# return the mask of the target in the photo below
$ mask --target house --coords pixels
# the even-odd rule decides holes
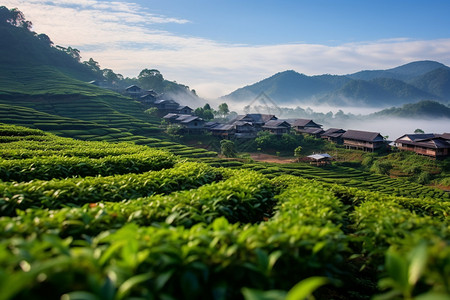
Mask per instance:
[[[131,97],[134,98],[139,98],[142,94],[142,89],[139,87],[135,85],[131,85],[125,89],[125,93]]]
[[[157,100],[157,96],[156,96],[153,94],[146,94],[144,95],[139,97],[138,100],[142,103],[149,105],[153,105]]]
[[[217,124],[214,126],[209,128],[210,132],[215,136],[220,136],[225,138],[229,138],[235,135],[236,129],[235,131],[235,126],[232,124]],[[207,122],[210,123],[212,122]]]
[[[210,121],[208,123],[207,121],[204,125],[204,128],[207,129],[211,129],[219,125],[224,125],[218,122]]]
[[[233,123],[233,124],[235,128],[235,134],[236,138],[256,138],[258,130],[253,124],[254,123],[243,121],[238,121]]]
[[[281,135],[290,132],[291,126],[288,122],[281,120],[269,120],[269,121],[265,123],[262,127],[262,129],[270,132],[277,135]]]
[[[204,130],[204,120],[197,116],[182,114],[169,113],[162,118],[171,124],[179,124],[183,129],[186,133],[198,133]]]
[[[179,116],[179,114],[171,113],[169,113],[162,117],[165,120],[169,123],[177,123],[177,121],[176,121]]]
[[[278,119],[275,115],[267,114],[248,114],[244,115],[241,115],[237,117],[234,121],[235,122],[239,121],[251,123],[255,128],[259,130],[263,125],[269,121]]]
[[[180,106],[176,101],[172,100],[156,100],[153,105],[158,109],[158,113],[162,116],[163,116],[169,113],[178,113],[178,109]]]
[[[177,113],[182,114],[187,114],[192,115],[193,111],[193,109],[188,106],[179,106],[177,109]]]
[[[450,141],[450,133],[444,133],[439,136],[447,140],[448,141]]]
[[[197,116],[187,115],[181,115],[176,119],[183,128],[183,131],[187,133],[200,133],[204,131],[204,120]]]
[[[332,158],[329,154],[325,153],[323,154],[315,154],[307,156],[307,157],[310,161],[310,164],[315,164],[318,166],[324,165],[328,165],[331,162]]]
[[[450,156],[450,140],[446,139],[446,134],[441,135],[433,134],[406,134],[396,139],[395,144],[399,150],[412,151],[418,154],[427,156],[435,158],[442,158]]]
[[[382,137],[380,133],[374,132],[361,131],[353,130],[348,130],[342,135],[343,143],[347,149],[357,149],[365,151],[372,151],[382,148],[385,144],[384,138]]]
[[[321,133],[320,137],[327,140],[338,144],[342,144],[343,142],[342,136],[346,131],[342,129],[334,128],[330,128]]]
[[[316,123],[312,120],[308,119],[297,119],[293,121],[292,121],[291,125],[294,130],[298,133],[304,133],[312,135],[316,137],[320,137],[320,134],[324,132],[322,128],[322,125]]]

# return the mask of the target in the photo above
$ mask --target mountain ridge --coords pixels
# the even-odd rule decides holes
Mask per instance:
[[[253,84],[238,89],[227,95],[220,97],[224,100],[239,101],[250,101],[263,91],[276,102],[282,104],[323,104],[345,106],[359,105],[376,107],[388,104],[400,105],[421,100],[431,100],[445,102],[450,100],[450,67],[435,61],[425,60],[423,61],[416,61],[393,68],[384,70],[367,70],[345,75],[329,75],[329,74],[310,76],[291,70],[280,72]]]

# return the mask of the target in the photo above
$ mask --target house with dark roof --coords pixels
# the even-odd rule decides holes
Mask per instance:
[[[193,113],[193,109],[188,106],[182,106],[180,105],[177,109],[177,113],[182,114],[187,114],[191,115]]]
[[[234,121],[238,121],[247,122],[252,124],[257,128],[259,128],[269,121],[278,119],[275,115],[267,114],[247,114],[245,115],[241,115],[237,117]]]
[[[235,126],[232,124],[216,124],[215,126],[209,127],[209,131],[215,136],[219,136],[225,138],[230,138],[234,136],[236,132]]]
[[[298,133],[303,133],[315,136],[316,137],[320,137],[320,134],[323,133],[322,125],[316,123],[312,120],[308,119],[297,119],[292,121],[291,120],[291,125],[294,130]]]
[[[418,154],[427,156],[435,158],[442,158],[450,156],[450,140],[446,139],[446,135],[430,134],[406,134],[395,140],[395,144],[399,150],[412,151]]]
[[[320,136],[321,138],[338,144],[342,144],[343,142],[342,136],[346,131],[343,129],[334,128],[330,128],[321,133]]]
[[[233,124],[235,128],[235,137],[238,138],[256,138],[258,132],[260,128],[255,126],[253,123],[245,121],[238,121],[233,123]]]
[[[138,100],[140,102],[148,105],[152,105],[157,101],[157,97],[155,95],[151,94],[146,94],[144,95],[139,97]]]
[[[158,113],[160,116],[164,116],[169,113],[173,113],[178,114],[178,109],[180,106],[176,101],[172,100],[164,100],[160,99],[162,100],[156,100],[153,105],[155,107],[158,109]]]
[[[269,120],[269,121],[265,123],[262,127],[263,130],[268,131],[274,134],[279,135],[285,134],[290,132],[291,126],[288,122],[281,120]]]
[[[197,116],[195,116],[184,114],[178,114],[170,113],[166,115],[162,118],[171,124],[176,124],[180,125],[183,129],[184,132],[189,133],[199,133],[203,131],[204,129],[204,120]]]
[[[369,151],[373,152],[375,150],[383,148],[385,145],[385,141],[381,134],[377,132],[372,132],[353,130],[348,130],[342,135],[343,143],[347,149],[357,149],[365,151]]]
[[[445,139],[450,142],[450,133],[442,133],[444,134],[440,134],[440,138],[441,137]]]
[[[139,98],[142,94],[142,89],[139,87],[135,85],[131,85],[125,89],[125,93],[129,96],[133,98]]]

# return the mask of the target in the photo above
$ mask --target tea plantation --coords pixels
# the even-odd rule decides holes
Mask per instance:
[[[420,185],[342,167],[319,168],[301,163],[282,165],[255,163],[248,164],[193,152],[183,146],[158,140],[141,145],[129,142],[82,141],[58,136],[36,129],[5,124],[0,124],[0,244],[0,299],[298,299],[312,294],[319,299],[448,299],[450,295],[450,224],[449,220],[450,198],[445,192]],[[9,107],[13,111],[24,115],[49,116],[31,109]],[[89,120],[79,121],[80,126],[92,126]],[[71,122],[63,118],[57,122]]]

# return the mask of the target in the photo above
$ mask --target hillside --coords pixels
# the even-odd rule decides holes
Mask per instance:
[[[393,282],[389,289],[400,295],[398,271],[392,271],[391,260],[406,267],[401,272],[405,277],[419,261],[422,266],[410,288],[431,299],[438,293],[443,299],[449,295],[444,287],[448,247],[448,193],[418,184],[340,166],[317,167],[302,163],[294,163],[283,165],[226,161],[215,158],[208,163],[190,162],[163,151],[126,143],[87,142],[58,137],[38,130],[0,124],[0,220],[1,250],[0,263],[3,267],[0,299],[105,299],[112,296],[118,299],[139,298],[150,299],[251,299],[270,298],[275,294],[284,295],[300,281],[315,282],[316,288],[310,291],[318,299],[369,299],[386,291],[377,288],[380,281]],[[214,168],[215,163],[227,168]],[[414,263],[403,257],[413,257]]]
[[[19,11],[10,10],[0,6],[0,38],[2,42],[0,49],[0,111],[1,123],[18,124],[51,132],[61,136],[87,140],[104,140],[114,142],[130,142],[157,147],[164,147],[173,152],[187,157],[208,156],[217,156],[213,152],[184,146],[169,141],[160,127],[160,119],[144,113],[145,107],[140,103],[110,90],[87,83],[93,79],[105,80],[104,73],[92,59],[89,64],[80,62],[79,51],[55,46],[46,35],[32,32],[30,24]],[[161,74],[156,82],[163,83],[157,86],[165,91],[188,91],[187,87],[164,80]],[[149,76],[142,76],[150,85],[155,78]],[[166,88],[169,84],[172,88]]]
[[[368,115],[369,118],[374,117],[398,117],[418,119],[425,119],[446,118],[450,119],[450,107],[447,106],[435,101],[426,100],[415,103],[406,104],[401,107],[394,107],[387,109]]]
[[[254,84],[239,89],[221,98],[226,100],[251,102],[260,92],[265,92],[273,101],[282,105],[292,105],[325,104],[333,106],[366,106],[377,107],[392,104],[399,105],[426,99],[448,102],[450,98],[450,68],[440,63],[432,61],[419,61],[386,70],[363,71],[343,76],[335,75],[308,76],[291,70],[279,73]]]

